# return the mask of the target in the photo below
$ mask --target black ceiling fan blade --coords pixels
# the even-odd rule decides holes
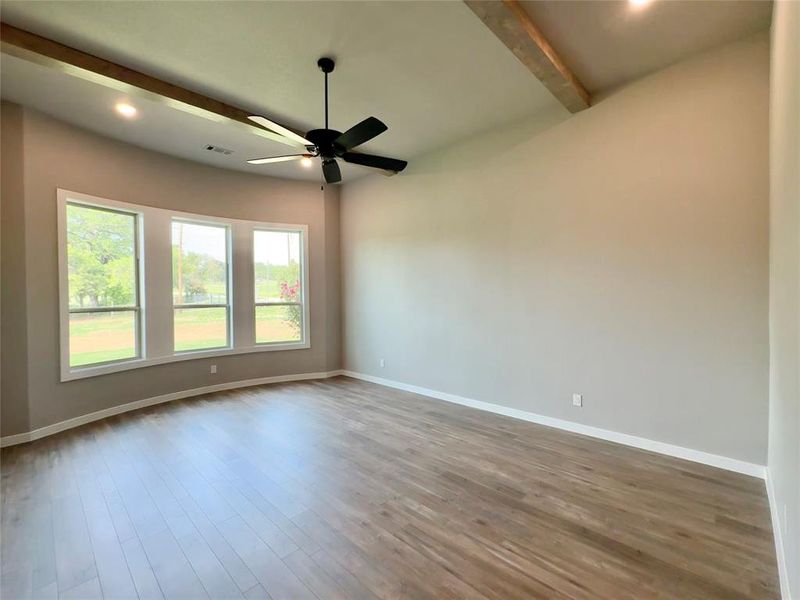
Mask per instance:
[[[405,169],[408,163],[402,160],[373,155],[350,152],[345,152],[341,156],[346,162],[388,171],[399,172]]]
[[[335,145],[346,150],[356,147],[372,139],[387,130],[388,128],[385,124],[375,117],[368,117],[339,136],[334,142]]]
[[[336,160],[332,159],[324,160],[322,167],[324,176],[327,183],[336,183],[341,181],[341,172]]]

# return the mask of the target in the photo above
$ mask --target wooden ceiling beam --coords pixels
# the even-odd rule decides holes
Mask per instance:
[[[588,108],[591,103],[590,94],[562,60],[535,24],[518,0],[464,0],[465,3],[481,20],[548,89],[570,112],[575,113]]]
[[[2,52],[73,75],[128,94],[167,105],[214,121],[231,123],[259,136],[288,145],[294,145],[283,136],[261,127],[248,118],[253,113],[118,64],[59,43],[49,39],[4,23],[0,23],[0,39]]]

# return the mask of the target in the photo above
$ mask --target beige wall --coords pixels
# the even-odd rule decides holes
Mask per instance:
[[[766,461],[768,397],[768,38],[764,34],[694,59],[632,84],[566,121],[559,111],[413,160],[402,177],[370,177],[345,186],[341,197],[345,367],[354,371],[765,465]],[[571,407],[571,394],[584,393],[584,408]]]
[[[790,598],[800,598],[800,2],[784,0],[776,2],[773,15],[772,40],[770,183],[770,376],[769,471],[774,493],[776,513],[786,559],[786,572],[791,588]]]
[[[26,109],[3,104],[3,298],[3,340],[2,357],[3,411],[2,436],[37,428],[105,408],[166,393],[226,382],[278,375],[325,371],[339,368],[338,256],[331,256],[338,248],[338,187],[322,192],[317,183],[280,180],[213,168],[148,151],[87,132]],[[217,216],[275,222],[302,223],[309,225],[310,303],[311,349],[276,352],[265,352],[173,363],[64,383],[59,383],[56,187],[127,202]],[[22,161],[24,193],[19,184],[5,189],[6,171],[18,171],[17,161]],[[6,320],[23,316],[16,329],[6,328]],[[208,374],[211,363],[218,365],[218,375]],[[6,146],[15,148],[7,158]],[[20,395],[27,388],[27,400]]]

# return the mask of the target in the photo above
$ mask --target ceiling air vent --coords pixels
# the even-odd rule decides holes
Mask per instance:
[[[233,150],[209,144],[205,146],[206,150],[214,152],[225,155],[229,155],[233,153]]]

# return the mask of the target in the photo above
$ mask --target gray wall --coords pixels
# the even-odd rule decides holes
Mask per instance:
[[[344,186],[341,199],[345,369],[766,465],[768,398],[768,38],[764,34],[696,58],[634,83],[566,121],[561,111],[479,137],[415,160],[401,177],[370,177]],[[584,409],[570,406],[573,392],[584,393]]]
[[[774,493],[776,513],[783,542],[791,588],[790,598],[800,598],[800,2],[776,1],[773,14],[772,41],[771,116],[770,231],[770,376],[769,471]]]
[[[338,307],[339,279],[338,255],[338,188],[332,187],[323,193],[317,183],[281,180],[213,168],[148,151],[85,131],[17,106],[3,104],[2,325],[2,436],[27,431],[98,410],[152,396],[224,382],[279,375],[325,371],[339,368],[341,356]],[[58,297],[56,191],[58,187],[116,200],[215,216],[309,225],[310,303],[311,349],[265,352],[173,363],[63,383],[59,383]],[[218,375],[209,374],[210,363],[218,364]]]
[[[0,255],[0,270],[2,274],[2,285],[0,289],[0,359],[2,366],[0,377],[0,423],[3,434],[7,431],[14,432],[27,431],[29,419],[27,380],[27,311],[24,299],[26,292],[25,264],[24,189],[24,163],[22,150],[23,132],[22,107],[3,103],[0,118],[2,129],[0,137],[0,164],[2,168],[0,176],[0,221],[2,225]]]

